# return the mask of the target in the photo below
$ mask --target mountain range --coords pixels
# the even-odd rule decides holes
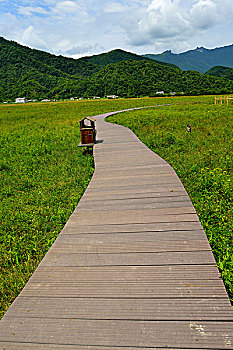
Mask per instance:
[[[172,63],[163,62],[124,51],[119,49],[98,55],[76,59],[53,55],[46,52],[29,48],[0,37],[0,101],[13,100],[18,97],[25,97],[29,99],[60,98],[100,96],[101,97],[114,94],[123,97],[156,96],[159,91],[189,94],[204,94],[229,93],[233,91],[233,84],[230,68],[226,70],[222,67],[217,67],[204,74],[194,71],[183,71],[177,66]]]
[[[142,56],[144,57],[154,59],[158,61],[170,63],[176,65],[183,70],[193,70],[198,71],[202,73],[206,72],[214,66],[223,66],[233,68],[233,45],[231,45],[213,49],[207,49],[203,47],[198,47],[194,50],[190,50],[179,54],[174,54],[169,50],[164,52],[160,54],[148,54]]]

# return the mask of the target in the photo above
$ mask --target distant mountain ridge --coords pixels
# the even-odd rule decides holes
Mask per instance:
[[[68,58],[29,48],[0,37],[0,101],[13,100],[18,97],[25,97],[29,99],[61,99],[75,97],[87,97],[96,96],[103,97],[107,95],[117,95],[123,97],[155,96],[158,91],[182,93],[187,94],[201,94],[228,93],[233,91],[233,83],[230,79],[226,79],[194,72],[184,72],[173,64],[157,61],[118,49],[98,55],[76,59]]]
[[[146,54],[141,56],[176,65],[183,70],[195,70],[204,73],[210,69],[215,66],[223,66],[233,68],[233,44],[228,46],[220,47],[213,49],[207,49],[203,47],[198,47],[194,50],[190,50],[179,54],[174,54],[169,50],[164,52],[160,54]]]

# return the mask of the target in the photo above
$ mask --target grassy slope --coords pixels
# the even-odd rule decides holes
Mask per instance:
[[[233,106],[213,106],[213,98],[205,97],[198,98],[176,98],[172,101],[178,104],[157,109],[138,111],[112,116],[109,120],[126,126],[133,130],[138,137],[150,148],[166,160],[173,166],[186,188],[190,196],[211,244],[215,258],[232,302],[233,302],[233,232],[233,212],[232,208],[233,190],[233,117]],[[191,135],[187,134],[186,126],[189,122],[192,127]]]
[[[1,219],[0,238],[0,302],[1,308],[0,312],[2,316],[24,285],[62,228],[80,199],[93,173],[93,160],[91,156],[84,156],[78,145],[80,138],[77,122],[85,116],[99,114],[104,112],[157,103],[150,99],[131,99],[131,100],[67,102],[63,103],[14,105],[0,105],[0,115],[1,131],[0,142],[1,146],[0,165],[0,215]]]

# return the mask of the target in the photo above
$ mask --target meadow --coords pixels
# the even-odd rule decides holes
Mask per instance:
[[[0,167],[0,218],[1,222],[0,231],[0,316],[2,316],[21,290],[47,251],[54,241],[78,203],[92,176],[94,169],[93,156],[83,154],[83,149],[77,148],[80,141],[80,134],[78,121],[87,115],[91,116],[110,111],[144,105],[157,104],[156,100],[146,98],[142,99],[74,101],[54,103],[41,103],[18,105],[0,105],[0,123],[1,131],[0,142],[1,146]]]
[[[233,139],[232,132],[233,121],[232,116],[233,106],[213,106],[213,97],[178,97],[176,98],[155,98],[60,102],[56,103],[40,103],[20,105],[0,105],[1,144],[0,179],[0,214],[1,218],[0,237],[0,300],[2,316],[28,280],[39,263],[56,238],[81,198],[92,176],[94,169],[93,156],[84,154],[78,146],[80,138],[78,121],[88,115],[93,116],[101,113],[135,107],[171,103],[173,105],[130,112],[111,117],[111,121],[126,125],[132,129],[148,146],[163,157],[174,167],[189,193],[208,236],[214,252],[216,260],[231,298],[233,294],[232,283],[233,274],[232,247],[232,150]],[[191,123],[192,129],[191,135],[186,132],[186,124]]]
[[[232,204],[233,192],[233,105],[214,105],[214,97],[203,97],[196,98],[174,98],[172,105],[159,108],[142,110],[111,116],[108,120],[128,127],[152,150],[158,154],[170,164],[175,170],[185,187],[193,203],[211,246],[219,269],[232,303],[233,303],[233,212]],[[187,124],[191,124],[191,133],[186,130]]]

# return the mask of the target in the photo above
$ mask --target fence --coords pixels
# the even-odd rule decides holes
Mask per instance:
[[[227,107],[231,101],[232,99],[233,101],[233,97],[226,96],[222,96],[220,97],[215,97],[215,105],[217,104],[224,105],[222,104],[227,104]]]

